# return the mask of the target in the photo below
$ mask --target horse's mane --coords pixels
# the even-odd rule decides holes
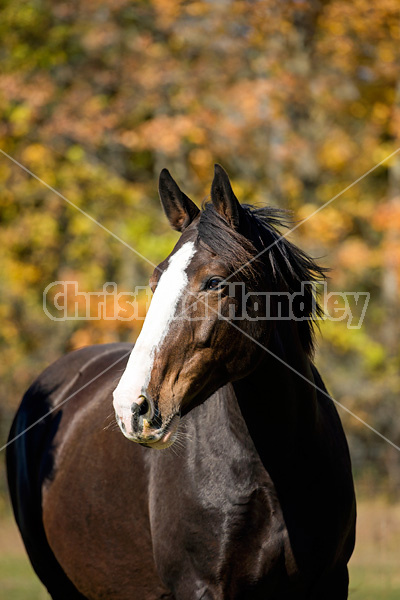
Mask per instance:
[[[289,228],[291,223],[287,211],[273,207],[256,208],[250,205],[243,205],[245,218],[241,228],[245,234],[235,231],[215,209],[211,202],[203,205],[198,227],[198,240],[205,245],[228,265],[234,281],[243,280],[250,286],[252,281],[266,281],[268,291],[276,291],[293,293],[304,291],[303,298],[305,307],[301,314],[307,318],[297,321],[298,329],[303,347],[308,354],[312,353],[314,346],[314,327],[317,320],[324,314],[317,299],[314,285],[301,286],[303,282],[315,283],[323,281],[327,270],[319,266],[309,255],[292,243],[279,232],[278,227]]]

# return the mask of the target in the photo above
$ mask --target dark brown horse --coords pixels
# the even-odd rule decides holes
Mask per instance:
[[[281,215],[274,209],[256,209],[238,204],[224,169],[216,165],[210,201],[200,212],[164,169],[160,178],[160,198],[171,225],[183,234],[169,257],[155,270],[151,280],[154,295],[144,326],[134,348],[129,344],[110,344],[85,348],[69,354],[50,366],[27,391],[12,427],[7,457],[9,484],[16,519],[34,569],[55,600],[154,600],[158,599],[343,600],[348,597],[348,562],[354,546],[355,502],[348,447],[336,410],[311,359],[313,321],[319,313],[311,284],[324,273],[306,254],[279,236],[276,226]],[[106,427],[113,409],[112,401],[120,431]]]

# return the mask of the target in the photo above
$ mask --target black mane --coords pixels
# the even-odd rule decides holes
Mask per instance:
[[[314,347],[314,327],[317,320],[322,317],[323,311],[316,296],[315,285],[302,286],[303,281],[314,284],[325,280],[326,269],[322,268],[306,253],[281,235],[277,227],[290,228],[290,220],[286,211],[272,207],[256,208],[249,205],[243,205],[245,218],[240,231],[235,231],[215,209],[211,203],[206,203],[201,213],[198,228],[198,241],[204,244],[230,267],[231,276],[242,279],[248,284],[253,280],[264,281],[267,286],[266,291],[275,291],[295,293],[304,290],[303,299],[305,307],[302,312],[303,320],[296,320],[302,344],[306,352],[311,354]]]

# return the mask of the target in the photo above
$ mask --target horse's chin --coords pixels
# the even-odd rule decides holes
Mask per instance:
[[[157,442],[154,443],[150,443],[144,444],[148,447],[159,450],[165,449],[173,445],[175,441],[176,437],[174,437],[167,441],[163,441],[161,440]]]

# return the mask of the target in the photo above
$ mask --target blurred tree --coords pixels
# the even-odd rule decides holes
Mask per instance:
[[[198,201],[207,196],[214,162],[221,162],[233,177],[236,192],[242,201],[276,204],[294,211],[296,219],[306,218],[400,146],[400,109],[398,99],[400,30],[398,0],[385,0],[372,4],[366,0],[287,0],[184,1],[150,0],[92,0],[88,2],[5,0],[1,9],[0,135],[3,149],[154,264],[166,255],[177,236],[168,230],[157,201],[156,178],[165,165]],[[0,274],[2,329],[0,333],[0,376],[3,384],[0,401],[8,419],[24,389],[43,366],[65,351],[89,343],[135,338],[141,323],[117,321],[53,322],[42,312],[43,289],[54,280],[77,280],[84,291],[99,291],[106,281],[115,281],[125,292],[145,283],[153,267],[3,156],[0,160],[2,249]],[[336,397],[399,445],[400,421],[392,416],[399,408],[398,294],[400,261],[398,160],[388,161],[297,229],[295,239],[306,249],[332,267],[331,289],[371,292],[371,301],[361,330],[348,329],[345,322],[324,322],[322,347],[317,359]],[[353,447],[356,472],[367,473],[372,458],[395,489],[400,480],[390,448],[345,416]]]

